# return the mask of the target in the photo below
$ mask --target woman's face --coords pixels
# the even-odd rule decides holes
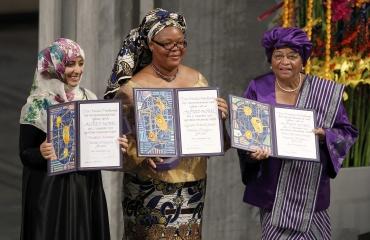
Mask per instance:
[[[76,87],[79,83],[81,79],[81,76],[83,72],[84,68],[84,61],[82,57],[80,56],[66,63],[65,68],[64,79],[66,84],[72,87]]]
[[[273,53],[271,58],[271,62],[272,70],[277,78],[281,80],[295,80],[299,75],[300,71],[301,71],[303,66],[303,62],[301,56],[295,51],[290,48],[281,48],[279,49],[275,49]]]
[[[149,46],[152,52],[153,61],[157,64],[163,67],[171,68],[176,67],[180,64],[184,55],[186,51],[186,46],[185,37],[181,30],[176,27],[166,27],[154,36],[154,37],[150,43]]]

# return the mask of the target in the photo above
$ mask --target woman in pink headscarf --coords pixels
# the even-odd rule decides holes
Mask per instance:
[[[110,239],[107,209],[100,171],[91,171],[77,172],[54,176],[47,176],[47,160],[57,159],[52,144],[46,141],[46,111],[48,106],[64,102],[79,100],[91,100],[96,99],[96,95],[90,91],[79,86],[85,63],[84,53],[80,46],[72,40],[60,38],[39,53],[38,58],[38,64],[30,94],[21,112],[20,123],[20,155],[23,165],[22,218],[21,239],[53,240]],[[124,153],[127,147],[127,139],[123,137],[118,139],[122,147]]]

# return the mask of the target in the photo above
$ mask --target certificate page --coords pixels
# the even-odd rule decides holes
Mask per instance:
[[[120,106],[118,102],[98,102],[94,103],[86,103],[80,104],[80,129],[79,133],[80,141],[80,168],[92,168],[119,167],[121,162],[120,159],[120,146],[118,142],[118,138],[120,135]]]
[[[318,160],[316,145],[316,138],[313,132],[315,119],[314,118],[314,112],[309,110],[294,109],[286,108],[282,108],[276,107],[275,110],[276,132],[277,154],[278,156],[282,156],[314,160]]]
[[[222,152],[222,145],[220,121],[218,109],[216,100],[217,96],[217,90],[213,89],[206,90],[178,90],[178,104],[179,124],[181,140],[181,146],[182,154],[216,154]]]

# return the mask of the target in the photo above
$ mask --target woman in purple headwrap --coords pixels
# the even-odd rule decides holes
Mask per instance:
[[[320,163],[270,157],[268,151],[261,149],[257,149],[253,152],[238,150],[243,182],[246,186],[244,196],[244,201],[260,208],[262,231],[262,239],[266,240],[281,239],[331,239],[330,219],[327,211],[330,201],[330,179],[336,176],[347,153],[358,135],[357,131],[348,120],[342,101],[343,85],[314,76],[303,74],[303,68],[311,54],[312,46],[305,32],[298,28],[287,28],[277,27],[265,33],[262,42],[268,61],[271,65],[272,71],[251,81],[243,96],[250,99],[273,105],[282,105],[316,110],[317,116],[317,128],[312,131],[319,136]]]
[[[59,38],[48,47],[38,53],[38,62],[31,91],[26,103],[22,108],[20,120],[19,154],[23,164],[22,193],[22,216],[21,235],[20,239],[25,240],[71,240],[94,239],[99,240],[110,239],[108,216],[105,196],[100,171],[93,171],[75,172],[52,176],[47,176],[47,161],[57,159],[53,145],[46,140],[47,124],[47,108],[52,105],[71,101],[92,100],[96,99],[96,95],[87,89],[80,87],[80,83],[85,63],[84,51],[77,43],[69,39]],[[127,139],[123,137],[118,139],[124,153],[127,148]]]
[[[201,239],[201,222],[205,196],[207,156],[186,157],[180,159],[178,165],[169,170],[159,171],[156,166],[163,159],[138,157],[136,147],[136,136],[133,134],[128,136],[129,144],[125,166],[123,197],[123,207],[126,239]],[[185,34],[186,25],[184,17],[180,14],[169,12],[163,9],[155,9],[147,13],[139,27],[132,30],[125,40],[116,60],[112,72],[108,85],[105,97],[110,98],[115,95],[122,100],[129,121],[134,129],[135,124],[133,102],[133,88],[176,88],[207,87],[208,83],[204,76],[196,70],[182,64],[187,45]],[[223,99],[217,99],[219,109],[225,120],[227,113],[227,105]],[[166,109],[169,102],[164,101],[154,104],[162,109]],[[154,136],[159,128],[155,126],[153,132]]]

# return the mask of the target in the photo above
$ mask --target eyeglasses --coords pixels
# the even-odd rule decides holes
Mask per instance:
[[[175,46],[179,49],[181,50],[187,47],[187,41],[185,40],[177,42],[162,43],[155,41],[157,40],[152,39],[151,41],[155,43],[160,46],[169,51],[173,49]]]
[[[288,60],[293,61],[297,60],[300,56],[298,53],[290,53],[286,55],[285,55],[281,53],[277,53],[272,55],[272,58],[277,61],[280,61],[284,59],[285,56]]]

